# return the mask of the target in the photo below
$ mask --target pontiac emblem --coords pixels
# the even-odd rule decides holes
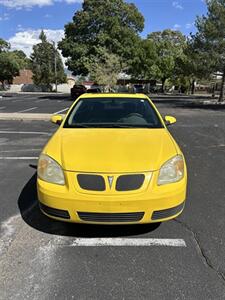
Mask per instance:
[[[114,178],[113,176],[108,176],[108,180],[110,188],[111,190],[113,182]]]

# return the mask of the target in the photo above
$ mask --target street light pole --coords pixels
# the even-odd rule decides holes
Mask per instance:
[[[57,83],[58,85],[57,78],[57,51],[55,42],[53,41],[54,56],[54,68],[55,82],[55,90],[57,94]]]

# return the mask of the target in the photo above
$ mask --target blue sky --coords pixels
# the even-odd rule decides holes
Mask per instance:
[[[38,36],[41,29],[46,31],[48,39],[56,41],[62,39],[64,25],[71,20],[75,11],[81,8],[82,0],[0,0],[0,37],[10,41],[13,48],[22,49],[29,55],[33,44],[38,43]],[[195,32],[194,22],[197,15],[206,14],[206,6],[204,0],[128,0],[134,3],[145,17],[145,29],[141,36],[145,36],[150,32],[169,28],[181,30],[186,36],[191,32]]]

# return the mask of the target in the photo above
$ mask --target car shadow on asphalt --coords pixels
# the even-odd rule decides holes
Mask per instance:
[[[35,229],[44,233],[63,236],[82,237],[88,238],[105,237],[112,237],[135,236],[140,235],[152,232],[156,230],[160,225],[160,223],[145,224],[139,225],[114,225],[112,226],[106,225],[76,224],[63,222],[54,220],[49,218],[42,213],[39,208],[37,197],[36,179],[37,177],[36,172],[26,184],[20,194],[18,201],[18,206],[23,220],[30,226]]]

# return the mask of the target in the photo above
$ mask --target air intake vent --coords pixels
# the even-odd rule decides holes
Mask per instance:
[[[116,190],[119,191],[130,191],[140,189],[143,184],[145,177],[143,174],[139,174],[135,175],[123,175],[119,177],[118,177],[116,185]]]
[[[152,220],[157,220],[166,218],[171,217],[177,214],[182,211],[182,210],[184,207],[185,203],[182,203],[181,205],[171,208],[163,210],[155,211],[153,212],[152,216]]]
[[[41,203],[39,203],[41,210],[47,214],[51,216],[57,217],[65,219],[70,219],[70,216],[68,212],[69,211],[56,209],[55,208],[49,207]]]
[[[80,174],[76,176],[79,184],[82,189],[92,191],[104,191],[105,189],[105,182],[103,177],[99,175],[92,175],[84,174]]]
[[[143,217],[144,216],[144,212],[126,213],[97,213],[81,212],[77,212],[80,219],[84,221],[97,222],[111,222],[109,223],[118,222],[136,222],[140,221]]]

